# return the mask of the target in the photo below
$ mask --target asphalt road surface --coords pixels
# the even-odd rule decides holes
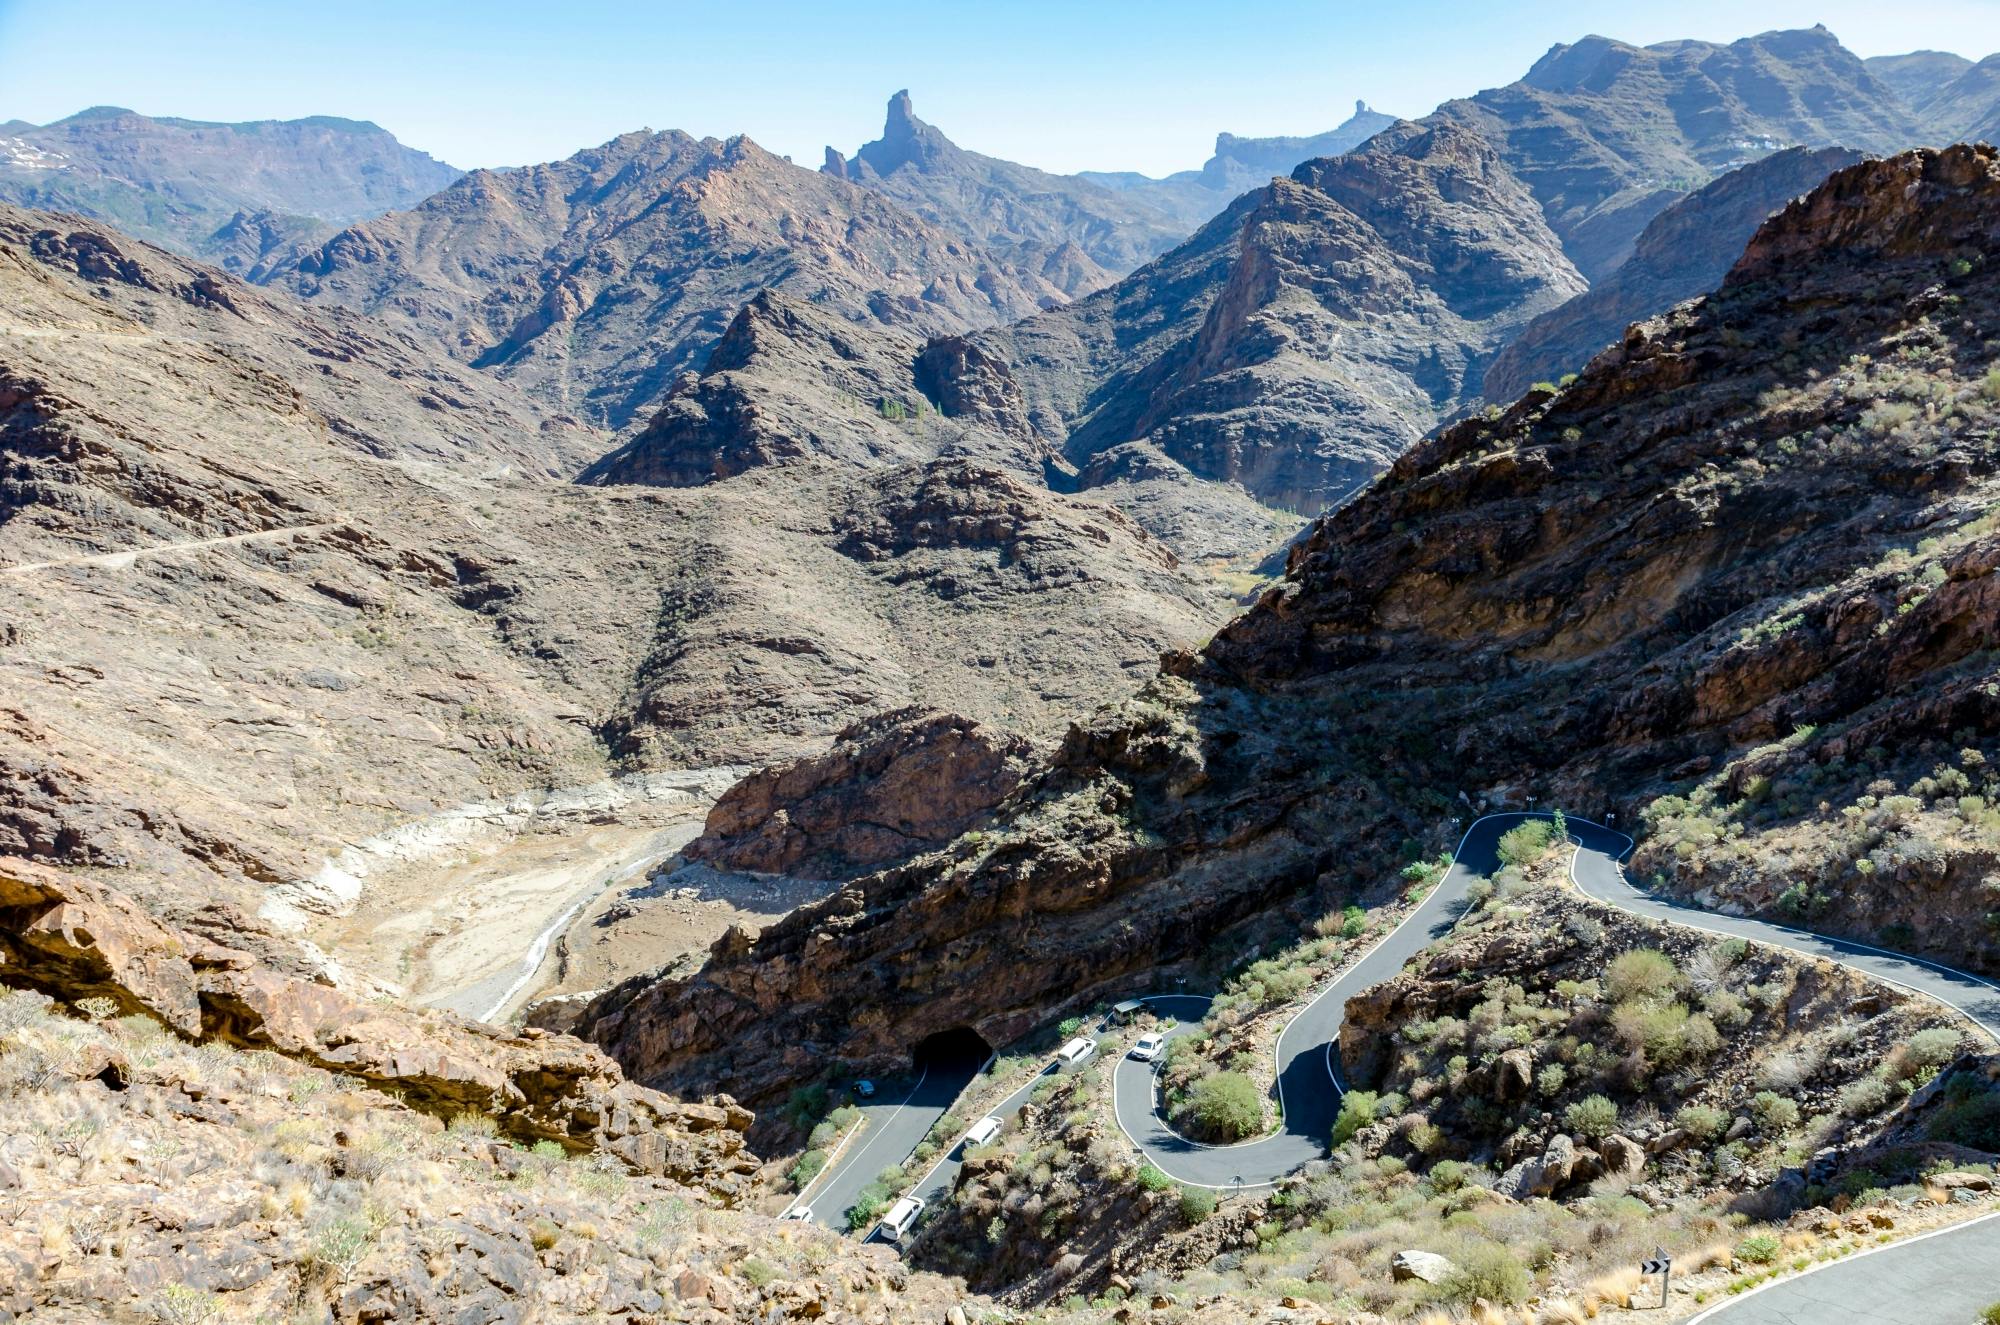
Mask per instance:
[[[986,1059],[972,1052],[938,1055],[919,1065],[913,1081],[882,1083],[878,1100],[861,1106],[863,1117],[860,1133],[849,1140],[836,1163],[818,1177],[792,1205],[809,1205],[814,1221],[843,1232],[848,1228],[847,1211],[882,1170],[902,1164],[983,1068]]]
[[[1832,1325],[1836,1322],[1864,1322],[1868,1325],[1977,1325],[1982,1310],[2000,1300],[2000,1213],[1836,1261],[1794,1278],[1773,1282],[1693,1318],[1687,1325]]]

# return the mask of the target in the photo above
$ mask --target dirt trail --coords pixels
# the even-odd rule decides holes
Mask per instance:
[[[109,569],[125,569],[140,559],[178,552],[243,544],[328,531],[341,527],[347,521],[340,520],[167,544],[116,552],[94,554],[0,567],[0,576],[69,567],[94,566]]]

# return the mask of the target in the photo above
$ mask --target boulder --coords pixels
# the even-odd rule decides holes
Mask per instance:
[[[1580,1153],[1572,1140],[1564,1135],[1556,1135],[1539,1158],[1523,1160],[1508,1169],[1495,1184],[1495,1191],[1504,1196],[1518,1200],[1551,1195],[1576,1177]]]
[[[1398,1282],[1417,1280],[1432,1284],[1441,1283],[1455,1268],[1454,1264],[1442,1255],[1415,1249],[1408,1249],[1397,1252],[1391,1262],[1392,1279]]]
[[[1647,1161],[1646,1149],[1634,1141],[1621,1135],[1613,1135],[1603,1139],[1598,1148],[1607,1174],[1633,1178],[1643,1175]]]
[[[1532,1059],[1527,1050],[1516,1048],[1503,1053],[1495,1065],[1492,1081],[1493,1097],[1500,1102],[1510,1102],[1527,1098],[1532,1086],[1533,1074]]]

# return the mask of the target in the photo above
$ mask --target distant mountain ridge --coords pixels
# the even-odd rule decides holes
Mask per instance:
[[[1063,301],[1063,291],[922,220],[876,192],[778,159],[744,136],[717,141],[671,131],[629,133],[561,161],[506,171],[474,171],[418,206],[363,222],[261,275],[304,297],[366,311],[442,342],[455,357],[516,382],[551,408],[621,428],[656,401],[681,373],[697,367],[743,305],[764,288],[807,299],[842,316],[928,335],[1006,322]]]
[[[1445,103],[1422,122],[1457,121],[1488,138],[1541,204],[1570,258],[1588,279],[1597,280],[1624,261],[1645,224],[1678,197],[1701,187],[1723,172],[1789,146],[1843,146],[1887,155],[1934,138],[1901,97],[1823,27],[1771,32],[1729,43],[1674,41],[1642,47],[1595,35],[1553,47],[1516,83]]]
[[[43,126],[16,120],[0,125],[0,201],[43,210],[72,212],[105,220],[139,237],[243,271],[277,248],[326,233],[334,227],[420,201],[459,178],[460,171],[400,142],[375,124],[329,116],[235,123],[148,116],[123,108],[99,106]],[[245,238],[254,234],[269,247],[258,249]]]
[[[1115,190],[1077,176],[1064,177],[960,148],[935,127],[915,117],[910,93],[904,89],[889,99],[882,136],[858,149],[850,159],[829,145],[821,171],[885,195],[929,222],[1012,259],[1072,295],[1099,288],[1179,241],[1190,227],[1171,210],[1162,208],[1142,190]]]

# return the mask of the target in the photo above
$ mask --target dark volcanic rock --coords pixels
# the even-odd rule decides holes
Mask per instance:
[[[1027,766],[1030,744],[954,715],[909,709],[883,715],[843,730],[829,752],[750,774],[721,797],[708,816],[703,835],[684,849],[685,857],[726,869],[789,874],[810,878],[843,879],[907,859],[976,827],[1015,788]]]
[[[1632,257],[1585,293],[1535,319],[1500,353],[1487,373],[1481,392],[1492,401],[1510,402],[1539,380],[1552,380],[1580,368],[1595,353],[1619,339],[1627,326],[1714,288],[1767,217],[1794,198],[1809,191],[1835,169],[1857,162],[1861,154],[1838,147],[1816,150],[1792,148],[1733,171],[1674,204],[1652,220],[1636,242]]]

